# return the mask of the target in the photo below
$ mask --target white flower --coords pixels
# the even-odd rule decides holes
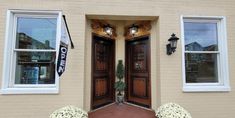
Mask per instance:
[[[61,108],[53,112],[50,116],[50,118],[88,118],[88,116],[87,112],[86,112],[83,110],[74,106],[67,106],[62,108]]]
[[[161,106],[157,109],[156,114],[157,118],[192,118],[189,112],[187,112],[184,108],[179,105],[175,103],[169,103],[165,104]]]

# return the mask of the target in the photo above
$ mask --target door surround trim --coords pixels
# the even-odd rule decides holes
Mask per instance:
[[[161,79],[160,72],[160,58],[163,56],[160,56],[160,29],[159,16],[153,15],[154,18],[149,18],[143,15],[136,16],[126,15],[116,14],[118,15],[98,14],[86,14],[85,23],[85,33],[84,44],[79,44],[80,46],[85,45],[85,47],[79,47],[83,50],[79,50],[81,51],[84,50],[84,68],[84,76],[81,78],[85,78],[80,81],[84,83],[81,89],[83,89],[83,93],[82,91],[83,97],[81,99],[83,103],[82,107],[87,111],[91,111],[91,93],[90,95],[91,89],[91,45],[92,37],[91,20],[94,19],[116,20],[125,20],[123,21],[132,20],[151,20],[151,25],[152,27],[150,35],[151,59],[151,105],[151,109],[156,109],[160,106],[162,102],[161,98],[160,77]],[[119,59],[119,58],[116,51],[116,60]],[[88,17],[90,16],[95,16],[93,17]],[[117,47],[117,42],[116,44],[116,49]],[[125,47],[125,43],[123,46]],[[124,56],[122,57],[125,57],[125,53]],[[106,16],[104,17],[101,16]]]

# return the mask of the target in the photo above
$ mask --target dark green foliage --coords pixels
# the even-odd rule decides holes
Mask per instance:
[[[122,60],[119,60],[118,62],[116,74],[117,78],[119,78],[121,81],[124,77],[124,73],[125,74],[124,70],[124,66]]]
[[[115,88],[117,92],[118,90],[118,95],[121,95],[121,92],[125,90],[125,86],[126,86],[124,82],[121,80],[124,78],[125,72],[123,62],[124,61],[120,60],[118,62],[116,73],[117,78],[119,79],[115,84],[114,88]]]
[[[119,81],[116,82],[114,87],[116,87],[114,88],[118,91],[118,95],[121,95],[121,92],[125,90],[125,83],[124,82],[119,80]]]

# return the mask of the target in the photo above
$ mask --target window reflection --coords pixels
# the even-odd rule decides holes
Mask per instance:
[[[19,17],[17,20],[17,27],[16,44],[16,48],[23,49],[55,49],[56,43],[56,22],[57,22],[56,18],[25,18]]]
[[[218,50],[217,31],[217,23],[202,23],[190,22],[186,22],[184,23],[185,35],[185,50],[188,51],[216,51]]]
[[[55,63],[56,53],[54,52],[17,52],[17,57],[16,69],[15,84],[54,84],[55,82]]]
[[[204,54],[186,53],[185,56],[186,75],[186,82],[189,83],[205,83],[218,82],[217,67],[217,54]]]

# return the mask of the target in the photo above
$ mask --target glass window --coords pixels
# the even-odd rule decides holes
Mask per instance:
[[[219,53],[214,51],[218,51],[217,24],[218,23],[200,22],[185,22],[184,25],[185,45],[185,52],[186,50],[185,56],[186,76],[186,82],[189,83],[214,83],[218,82],[217,69],[217,54]]]
[[[217,61],[217,54],[213,54],[205,53],[207,54],[193,53],[186,53],[185,56],[186,75],[186,82],[189,83],[217,83],[218,81]]]
[[[55,18],[35,18],[21,17],[17,17],[16,42],[15,55],[16,53],[15,84],[54,84],[55,82],[55,60],[56,56],[55,52],[56,44],[56,27],[57,19]],[[18,49],[31,49],[29,50],[16,50]],[[43,52],[39,50],[44,50]]]
[[[190,22],[186,22],[184,23],[185,35],[185,50],[188,51],[217,51],[218,49],[218,44],[217,27],[217,23],[200,23]]]
[[[56,43],[56,22],[57,22],[56,18],[30,18],[18,17],[17,20],[17,29],[16,48],[19,49],[55,49]]]
[[[182,17],[183,23],[182,28],[184,29],[182,34],[184,39],[182,39],[183,49],[184,55],[183,53],[184,73],[184,83],[183,90],[191,92],[194,91],[230,91],[228,76],[227,52],[227,46],[225,24],[225,17],[215,17],[217,18],[209,17]]]
[[[16,68],[15,79],[15,84],[54,84],[55,82],[55,63],[56,53],[54,52],[17,52]]]
[[[61,22],[62,16],[61,11],[40,11],[32,10],[34,11],[26,10],[8,10],[7,15],[7,20],[6,43],[4,51],[3,80],[3,85],[1,91],[2,94],[23,94],[58,93],[59,91],[59,78],[56,72],[56,63],[58,52],[59,37],[60,35],[58,31],[61,30]]]

